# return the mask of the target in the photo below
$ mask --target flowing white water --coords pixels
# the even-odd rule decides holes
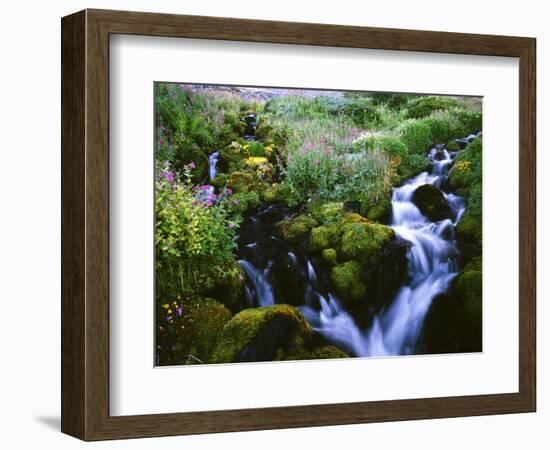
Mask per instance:
[[[407,254],[409,280],[398,292],[390,306],[375,317],[369,330],[365,333],[360,330],[351,316],[342,307],[336,297],[320,298],[321,310],[317,311],[309,306],[303,308],[304,315],[316,330],[328,339],[357,356],[377,356],[411,354],[416,350],[424,319],[435,296],[445,291],[458,272],[457,256],[458,252],[454,240],[454,227],[466,209],[464,199],[453,194],[443,194],[453,212],[454,220],[448,219],[433,223],[426,218],[412,201],[414,190],[425,184],[440,185],[447,173],[452,161],[452,156],[445,150],[437,150],[433,148],[429,155],[434,164],[431,173],[423,172],[392,192],[392,227],[399,237],[410,242],[411,247]]]
[[[459,255],[454,239],[455,227],[465,210],[465,199],[452,193],[442,193],[452,212],[452,217],[434,223],[424,216],[412,201],[415,190],[426,183],[440,188],[446,180],[453,158],[457,155],[439,147],[430,150],[429,157],[433,163],[431,171],[421,173],[392,191],[392,227],[398,237],[411,243],[407,254],[408,264],[408,280],[397,292],[392,302],[374,317],[372,324],[366,332],[359,327],[350,313],[346,311],[335,296],[323,289],[312,262],[286,249],[282,252],[290,263],[287,270],[297,270],[299,265],[304,264],[305,288],[301,309],[306,319],[314,329],[328,340],[355,356],[374,356],[410,354],[416,352],[424,320],[434,298],[446,290],[459,269],[457,259]],[[272,278],[271,271],[274,261],[268,254],[274,247],[287,245],[269,233],[266,239],[244,245],[248,255],[239,261],[249,280],[245,289],[247,302],[252,306],[270,306],[279,301],[286,302],[284,298],[275,299],[275,291],[270,282]],[[251,225],[260,231],[261,226],[257,218],[251,218]],[[274,206],[269,206],[262,214],[269,214]]]
[[[211,180],[215,178],[218,172],[217,165],[219,158],[219,151],[215,151],[209,155],[208,162],[209,160],[209,179]]]

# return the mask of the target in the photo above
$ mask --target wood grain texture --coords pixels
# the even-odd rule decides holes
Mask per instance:
[[[114,11],[87,10],[62,19],[62,322],[62,431],[85,440],[111,439],[359,423],[535,411],[536,402],[535,289],[535,168],[535,40],[530,38],[308,24]],[[109,415],[109,37],[112,33],[326,46],[519,57],[520,63],[520,315],[519,392],[506,394],[284,407],[223,411],[113,417]]]

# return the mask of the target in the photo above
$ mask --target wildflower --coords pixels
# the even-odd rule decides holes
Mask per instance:
[[[211,200],[206,200],[205,204],[209,207],[211,207],[213,204]]]
[[[189,168],[191,169],[195,169],[196,167],[196,165],[192,160],[189,164]]]
[[[237,199],[233,199],[232,204],[233,202],[233,204],[238,206],[240,203]]]
[[[162,146],[164,144],[164,140],[162,137],[159,141],[159,144]]]
[[[235,227],[235,224],[231,222],[229,222],[227,226],[230,230],[231,229]]]
[[[313,159],[311,162],[311,163],[313,166],[317,166],[319,162],[317,159]]]
[[[226,188],[225,192],[227,196],[228,195],[232,195],[232,191],[233,192],[231,188]]]
[[[170,171],[163,171],[161,174],[166,180],[171,182],[172,181],[174,180],[174,173]]]
[[[172,316],[166,316],[166,320],[170,322],[172,321]]]
[[[240,274],[238,275],[238,279],[240,282],[244,281],[244,278],[242,274]]]
[[[166,303],[167,304],[163,304],[162,306],[164,310],[169,309],[170,305]]]
[[[178,306],[180,307],[176,308],[176,312],[179,317],[181,317],[182,316],[183,308],[182,306]]]

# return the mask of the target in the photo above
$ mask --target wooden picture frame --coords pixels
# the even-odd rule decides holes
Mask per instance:
[[[535,87],[536,65],[536,41],[532,38],[344,26],[99,10],[86,10],[62,18],[62,326],[62,432],[86,440],[114,439],[330,425],[510,413],[535,411],[536,405],[536,141],[536,108]],[[110,34],[122,34],[308,45],[512,57],[519,58],[520,165],[519,216],[519,392],[515,393],[266,408],[131,416],[109,416],[109,38]]]

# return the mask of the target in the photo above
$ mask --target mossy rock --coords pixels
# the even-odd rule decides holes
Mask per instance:
[[[338,228],[335,223],[328,225],[323,225],[312,229],[310,237],[309,246],[310,251],[315,252],[320,252],[324,250],[337,245],[338,243]]]
[[[289,220],[285,220],[281,221],[276,224],[278,231],[283,239],[291,243],[297,243],[306,242],[312,229],[318,225],[318,222],[313,218],[304,214]]]
[[[334,248],[327,248],[322,251],[322,256],[324,261],[328,264],[332,266],[334,266],[338,263],[338,259],[337,252]]]
[[[425,184],[419,187],[413,192],[412,200],[423,214],[430,220],[434,222],[446,219],[452,217],[452,210],[439,189],[430,184]]]
[[[255,186],[255,182],[254,175],[248,172],[237,171],[233,172],[227,181],[227,186],[231,188],[235,193],[241,193],[248,192],[254,190]]]
[[[371,221],[357,213],[347,213],[345,214],[344,214],[340,222],[340,226],[344,226],[351,223],[371,223]]]
[[[482,278],[481,263],[481,258],[474,258],[451,284],[449,291],[435,298],[426,317],[423,332],[423,341],[426,353],[435,353],[478,352],[482,351]]]
[[[482,251],[482,219],[481,215],[475,214],[467,210],[456,227],[456,236],[463,259],[466,262],[470,261],[473,257],[480,255]]]
[[[285,352],[304,347],[314,336],[314,332],[298,309],[289,305],[279,304],[275,306],[245,309],[237,314],[223,327],[209,362],[218,363],[262,361],[270,361],[282,356]]]
[[[455,152],[460,151],[460,147],[458,143],[457,142],[453,140],[453,141],[448,142],[445,147],[448,151],[453,152]]]
[[[157,332],[157,343],[160,344],[158,351],[160,365],[200,364],[208,362],[212,351],[222,331],[223,326],[228,322],[232,315],[225,306],[210,298],[199,298],[182,302],[180,307],[181,315],[173,314],[173,324],[164,326],[162,330]]]
[[[264,201],[269,202],[277,202],[284,203],[288,204],[288,201],[291,195],[291,189],[287,184],[283,183],[274,183],[263,191],[263,197]]]
[[[388,223],[390,219],[392,211],[391,197],[385,197],[376,204],[374,206],[370,207],[367,213],[367,218],[373,221],[379,222]]]
[[[351,222],[343,220],[343,224],[340,229],[341,235],[339,254],[343,260],[354,260],[363,262],[369,265],[375,265],[379,263],[382,256],[384,246],[395,238],[395,231],[391,228],[385,225],[363,221]]]
[[[362,268],[360,263],[356,261],[350,261],[334,266],[331,271],[331,281],[338,295],[346,302],[355,302],[363,300],[366,296],[367,292],[367,288],[362,279]]]
[[[340,221],[344,213],[343,206],[343,202],[336,202],[320,203],[316,202],[318,203],[313,203],[308,206],[308,211],[319,223],[324,224],[332,223]]]
[[[333,345],[323,345],[310,350],[302,348],[285,352],[280,350],[274,360],[284,360],[288,361],[295,360],[309,360],[332,359],[350,358],[350,356],[344,351]]]

